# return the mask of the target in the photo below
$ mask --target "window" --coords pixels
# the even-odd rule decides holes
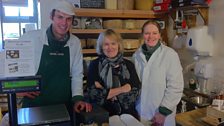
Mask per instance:
[[[7,39],[17,39],[25,32],[25,28],[29,29],[30,30],[31,28],[36,29],[38,26],[38,8],[37,4],[38,4],[37,0],[27,0],[28,2],[27,6],[17,6],[16,2],[18,2],[19,1],[15,0],[15,4],[9,4],[11,5],[6,4],[5,5],[3,0],[3,5],[2,9],[3,9],[1,16],[2,14],[2,23],[3,41]],[[1,48],[2,43],[0,43],[1,44],[0,46]],[[14,6],[9,6],[12,5]]]

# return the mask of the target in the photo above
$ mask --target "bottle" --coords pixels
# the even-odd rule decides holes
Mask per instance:
[[[195,80],[191,78],[189,81],[189,85],[190,89],[194,90],[197,89]]]
[[[189,88],[193,90],[197,89],[196,77],[195,77],[194,73],[194,69],[192,69],[190,70],[191,74],[189,80]]]

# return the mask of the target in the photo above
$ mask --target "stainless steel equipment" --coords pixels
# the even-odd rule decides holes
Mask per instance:
[[[69,122],[70,121],[70,117],[68,112],[65,106],[66,105],[60,104],[59,105],[55,105],[39,107],[28,108],[24,108],[18,109],[18,125],[23,126],[41,125],[45,124],[53,124]],[[62,125],[65,126],[70,126],[68,125]]]

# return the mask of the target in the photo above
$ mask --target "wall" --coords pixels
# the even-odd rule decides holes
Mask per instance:
[[[224,89],[224,48],[224,41],[223,43],[224,37],[224,24],[223,26],[224,18],[224,1],[222,0],[213,0],[210,6],[209,11],[209,28],[210,32],[214,38],[214,51],[215,49],[213,60],[214,66],[215,68],[214,77],[211,81],[210,86],[212,90],[219,90]]]
[[[47,28],[50,24],[51,22],[50,17],[50,13],[52,9],[54,3],[55,3],[54,1],[56,0],[40,0],[40,12],[41,18],[40,16],[41,20],[41,28]]]

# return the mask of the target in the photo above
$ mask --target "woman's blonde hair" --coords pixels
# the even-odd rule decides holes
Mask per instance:
[[[96,51],[98,55],[100,55],[104,54],[103,51],[102,47],[103,43],[105,40],[105,38],[110,38],[108,39],[112,40],[116,41],[119,45],[118,49],[119,48],[118,52],[121,53],[123,53],[123,48],[122,39],[120,33],[118,33],[111,29],[108,29],[103,32],[101,32],[97,40]]]

